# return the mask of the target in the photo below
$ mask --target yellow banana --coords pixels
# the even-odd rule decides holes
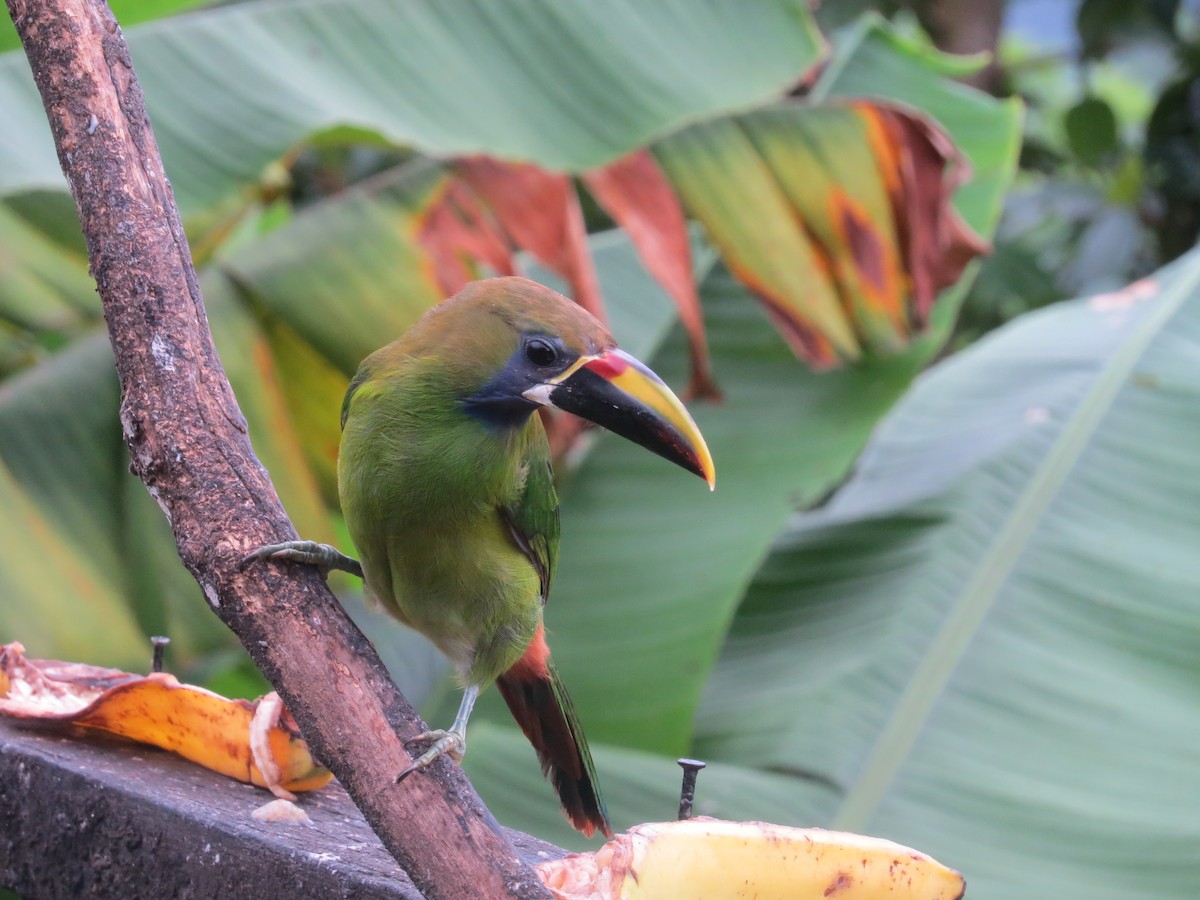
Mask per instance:
[[[827,900],[862,900],[916,898],[923,900],[959,900],[966,886],[962,876],[920,852],[883,839],[820,829],[802,829],[757,822],[732,822],[698,817],[685,821],[642,824],[616,837],[595,853],[576,854],[539,865],[539,874],[558,900],[723,900],[727,898],[755,898],[759,900]]]

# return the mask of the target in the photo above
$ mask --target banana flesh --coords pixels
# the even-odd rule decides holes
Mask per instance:
[[[595,853],[575,854],[539,865],[539,875],[558,900],[724,900],[731,897],[763,900],[802,900],[806,898],[846,900],[906,900],[959,900],[965,889],[964,877],[925,854],[887,840],[849,833],[787,827],[758,822],[734,822],[698,817],[684,821],[642,824],[616,837]]]

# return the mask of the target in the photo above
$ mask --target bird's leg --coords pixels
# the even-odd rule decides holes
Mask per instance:
[[[240,567],[244,568],[252,562],[270,559],[286,560],[315,566],[325,572],[335,569],[345,571],[363,579],[363,571],[359,561],[343,554],[332,546],[311,541],[290,541],[282,543],[267,545],[259,548],[244,558]]]
[[[428,766],[441,756],[448,755],[457,762],[461,762],[466,750],[466,733],[467,723],[480,690],[478,686],[470,685],[465,689],[459,709],[450,730],[430,730],[405,741],[405,746],[422,741],[429,741],[433,742],[426,752],[418,758],[394,779],[398,783],[412,773]]]

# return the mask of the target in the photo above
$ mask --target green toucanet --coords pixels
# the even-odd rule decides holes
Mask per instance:
[[[493,680],[534,748],[573,826],[585,834],[612,834],[581,727],[550,659],[543,626],[543,610],[555,571],[559,538],[558,504],[546,435],[537,409],[550,405],[600,424],[714,483],[714,467],[703,438],[678,398],[646,367],[617,347],[607,328],[576,304],[529,280],[509,276],[475,282],[428,312],[402,337],[363,360],[343,403],[338,475],[341,505],[362,565],[324,545],[301,541],[263,547],[250,558],[283,558],[356,572],[364,578],[366,594],[393,616],[430,638],[452,661],[466,690],[452,728],[419,736],[432,744],[400,778],[445,754],[462,760],[467,722],[477,694]]]

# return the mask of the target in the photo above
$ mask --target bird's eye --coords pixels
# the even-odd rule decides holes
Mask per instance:
[[[559,359],[559,352],[549,341],[539,338],[532,338],[525,344],[525,357],[534,365],[540,367],[546,367],[554,365]]]

